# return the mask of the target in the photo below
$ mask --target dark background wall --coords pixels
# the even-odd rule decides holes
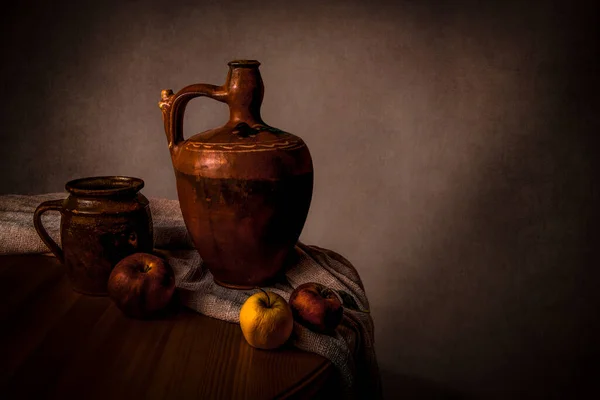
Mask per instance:
[[[595,191],[592,180],[593,147],[590,134],[598,121],[595,103],[599,67],[596,61],[597,11],[592,2],[454,2],[432,1],[376,2],[186,1],[42,2],[14,2],[2,13],[1,193],[36,193],[60,191],[67,180],[88,175],[119,174],[144,178],[146,195],[176,198],[175,183],[157,102],[162,88],[178,89],[192,83],[223,83],[230,59],[259,59],[266,88],[263,115],[266,122],[301,136],[312,151],[316,173],[314,199],[302,240],[339,251],[355,264],[365,282],[376,324],[376,343],[386,395],[432,396],[449,395],[497,398],[571,394],[588,381],[597,362],[594,295],[597,274],[590,269]],[[187,135],[222,124],[229,115],[225,105],[207,100],[192,101],[185,120]]]

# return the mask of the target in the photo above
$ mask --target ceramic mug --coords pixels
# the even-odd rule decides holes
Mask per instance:
[[[137,252],[153,252],[153,224],[148,199],[139,192],[144,186],[143,179],[119,176],[103,176],[77,179],[67,183],[65,187],[69,194],[66,199],[47,201],[38,206],[34,214],[34,224],[36,231],[55,256],[66,266],[68,276],[75,291],[90,295],[106,295],[108,279],[113,268],[122,258]],[[41,218],[44,213],[52,210],[61,212],[61,224],[60,233],[62,248],[51,238],[43,226]]]

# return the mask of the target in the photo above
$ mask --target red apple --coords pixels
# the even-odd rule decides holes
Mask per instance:
[[[339,298],[333,290],[321,284],[314,282],[310,282],[298,286],[293,292],[290,297],[289,303],[295,320],[313,331],[321,333],[330,333],[337,327],[341,320],[343,315],[343,307]]]
[[[122,259],[114,268],[108,280],[108,292],[109,296],[123,313],[130,317],[143,319],[151,316],[157,312],[166,308],[172,298],[175,288],[174,272],[166,260],[151,254],[143,253],[136,253]]]

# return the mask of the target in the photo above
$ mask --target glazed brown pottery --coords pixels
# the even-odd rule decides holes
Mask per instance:
[[[306,219],[312,195],[313,171],[311,156],[305,143],[298,137],[267,125],[261,118],[260,111],[264,90],[257,60],[238,60],[229,63],[229,71],[224,85],[195,84],[186,87],[175,94],[170,90],[163,90],[159,105],[163,113],[164,124],[176,178],[179,200],[185,223],[197,250],[218,284],[232,288],[245,289],[266,284],[274,280],[282,269],[290,249],[296,244]],[[185,108],[189,100],[202,95],[228,104],[231,118],[224,126],[200,133],[184,141],[182,128]]]
[[[66,267],[73,289],[78,292],[91,295],[106,295],[108,278],[115,264],[126,256],[138,252],[153,252],[153,227],[148,199],[139,192],[144,187],[144,182],[137,178],[115,176],[82,178],[66,183],[66,189],[70,194],[66,199],[49,201],[39,204],[34,215],[34,225],[41,238],[54,254]],[[44,228],[41,221],[42,213],[52,210],[59,211],[61,215],[61,237],[62,249],[53,241]]]

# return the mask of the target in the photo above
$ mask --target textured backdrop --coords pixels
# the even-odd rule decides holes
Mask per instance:
[[[303,137],[312,152],[316,176],[313,204],[301,240],[339,251],[354,263],[364,280],[376,325],[377,349],[387,395],[447,395],[508,398],[572,392],[586,382],[593,352],[596,309],[591,305],[594,281],[587,267],[591,253],[592,207],[593,201],[591,128],[598,125],[592,101],[599,68],[595,59],[598,10],[581,2],[418,1],[402,2],[352,1],[308,2],[256,1],[114,1],[14,2],[3,10],[2,24],[1,193],[41,193],[61,190],[66,181],[80,176],[118,174],[144,178],[146,195],[176,198],[175,183],[157,102],[162,88],[178,89],[192,83],[224,83],[228,61],[238,58],[259,59],[266,90],[262,115],[267,123]],[[186,136],[224,123],[229,115],[225,105],[201,98],[189,104],[185,122]]]

